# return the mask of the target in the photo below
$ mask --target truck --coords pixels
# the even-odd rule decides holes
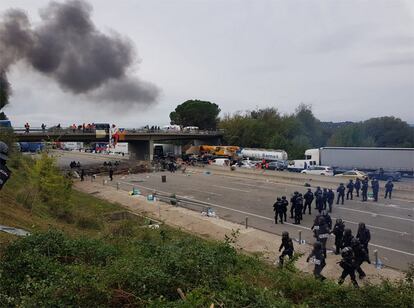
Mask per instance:
[[[288,169],[295,169],[300,168],[305,169],[309,166],[329,166],[333,168],[336,173],[354,169],[369,172],[381,169],[387,171],[399,172],[405,175],[413,175],[414,169],[414,148],[395,148],[373,147],[323,147],[319,148],[305,150],[305,160],[295,160]]]
[[[168,144],[154,144],[154,151],[153,153],[156,158],[163,158],[167,156],[180,156],[182,153],[181,147],[180,145]]]
[[[83,142],[61,142],[60,144],[60,148],[63,150],[74,151],[83,149],[84,145]]]
[[[254,159],[256,160],[277,161],[287,161],[288,159],[288,155],[286,151],[282,150],[264,149],[246,148],[242,148],[238,154],[244,158]]]
[[[36,153],[41,152],[44,148],[44,143],[36,142],[21,142],[19,143],[20,147],[20,151],[23,152],[27,152]]]

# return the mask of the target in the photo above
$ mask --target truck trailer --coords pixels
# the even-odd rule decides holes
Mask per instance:
[[[260,149],[248,148],[244,148],[240,151],[239,155],[240,155],[244,158],[254,159],[258,160],[277,161],[287,161],[288,157],[288,155],[286,151],[282,150]]]
[[[306,162],[307,166],[321,165],[322,166],[331,166],[337,171],[343,171],[355,169],[363,171],[374,171],[381,168],[385,171],[397,171],[406,174],[412,175],[414,171],[414,148],[393,148],[371,147],[323,147],[316,149],[309,149],[305,151],[305,160],[298,160],[296,165]]]

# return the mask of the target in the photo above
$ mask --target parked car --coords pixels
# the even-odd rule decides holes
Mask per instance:
[[[308,168],[301,171],[302,174],[323,175],[326,176],[333,176],[334,174],[333,170],[331,167],[327,166],[309,166]]]
[[[382,170],[384,169],[380,169],[373,172],[369,172],[368,175],[368,176],[370,179],[375,178],[379,180],[381,180],[388,181],[386,180],[399,181],[401,178],[401,174],[400,172],[386,171]]]
[[[267,169],[270,170],[283,170],[287,169],[287,165],[288,166],[286,161],[279,160],[277,161],[272,161],[267,164]]]
[[[334,175],[337,177],[342,177],[344,178],[356,180],[357,178],[361,180],[362,180],[369,176],[365,173],[361,171],[355,170],[351,170],[340,174]]]

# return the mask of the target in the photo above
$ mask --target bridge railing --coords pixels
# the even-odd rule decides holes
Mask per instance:
[[[122,130],[128,134],[158,134],[193,135],[215,135],[222,134],[224,130],[195,130],[189,131],[183,130],[179,131],[175,130],[157,130],[147,129],[137,128],[139,129],[131,128],[127,128]],[[84,129],[86,130],[75,128],[77,129],[67,128],[55,128],[55,127],[43,129],[40,127],[30,127],[28,134],[33,133],[42,133],[46,135],[50,133],[73,134],[77,134],[81,135],[86,134],[93,134],[97,133],[95,129]],[[13,131],[18,134],[27,134],[26,128],[22,127],[14,127]],[[3,129],[5,128],[0,128],[0,130]]]

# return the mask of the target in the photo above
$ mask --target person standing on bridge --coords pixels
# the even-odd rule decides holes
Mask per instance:
[[[44,133],[46,129],[46,125],[43,123],[42,122],[41,128],[43,133]]]
[[[307,213],[306,212],[307,206],[308,208],[309,215],[311,215],[311,209],[312,203],[314,199],[314,195],[311,190],[310,187],[307,192],[304,195],[304,199],[305,201],[303,210],[303,214]]]
[[[348,200],[350,200],[348,199],[353,200],[353,196],[354,184],[352,179],[350,179],[348,185],[347,183],[347,187],[348,191],[347,189],[346,199]]]
[[[365,178],[362,182],[362,189],[361,187],[362,195],[362,200],[363,202],[367,201],[368,184],[368,178]]]
[[[323,253],[322,244],[318,241],[313,244],[313,249],[310,255],[308,256],[306,261],[308,262],[310,261],[315,264],[314,270],[313,272],[316,279],[324,280],[326,279],[321,273],[326,264],[325,259],[326,259],[324,254]]]
[[[378,180],[374,178],[371,183],[371,186],[372,188],[374,201],[376,202],[378,201],[379,185]]]
[[[356,193],[356,197],[359,197],[359,191],[361,187],[361,182],[359,178],[356,178],[356,180],[354,186]]]
[[[337,195],[337,200],[336,205],[337,203],[338,205],[341,198],[341,202],[342,206],[344,204],[345,188],[344,184],[342,183],[340,183],[340,185],[337,189],[338,197]]]
[[[389,180],[385,185],[385,196],[384,198],[386,199],[388,195],[389,197],[390,200],[391,198],[391,197],[394,185],[392,181],[393,180]]]
[[[25,130],[25,132],[28,133],[30,132],[30,126],[28,122],[26,122],[25,126],[24,124]]]
[[[362,223],[359,223],[358,229],[356,237],[360,242],[363,246],[367,253],[369,253],[368,246],[370,239],[371,239],[370,230],[366,228],[365,223],[361,222]]]
[[[279,257],[279,265],[282,266],[283,266],[284,260],[286,255],[290,257],[288,258],[291,259],[293,258],[294,248],[292,239],[289,237],[289,233],[286,231],[285,230],[282,234],[282,242],[279,249],[279,253],[284,247],[284,249],[282,253]]]

